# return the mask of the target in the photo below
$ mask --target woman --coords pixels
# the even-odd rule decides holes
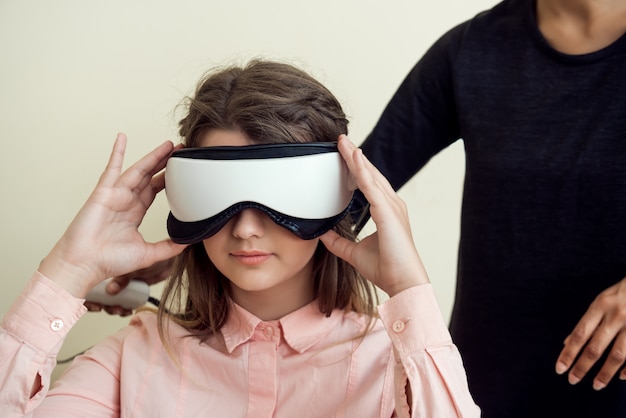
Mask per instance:
[[[323,86],[302,71],[285,64],[256,61],[243,68],[227,68],[208,75],[200,84],[179,129],[186,149],[178,150],[168,141],[121,173],[126,137],[119,135],[105,172],[83,208],[41,265],[2,323],[0,334],[1,363],[0,408],[10,416],[80,417],[89,416],[250,416],[448,417],[481,415],[469,392],[460,354],[450,339],[423,266],[413,243],[405,206],[386,181],[347,138],[347,120],[337,100]],[[48,392],[51,369],[65,333],[85,311],[84,296],[103,279],[146,267],[178,254],[178,259],[157,314],[141,311],[127,327],[80,356]],[[337,199],[339,212],[320,219],[283,213],[279,196],[293,197],[295,190],[266,183],[266,170],[275,170],[291,157],[262,160],[264,170],[236,170],[250,165],[250,153],[314,145],[335,147],[335,167],[346,166],[333,179],[348,186],[347,171],[371,203],[372,218],[379,224],[377,232],[356,243],[349,222],[350,196],[342,200],[321,188],[319,203]],[[167,226],[172,238],[155,244],[146,243],[137,229],[149,205],[166,183],[171,210]],[[190,202],[203,194],[210,198],[206,205],[225,199],[235,179],[243,181],[236,191],[254,194],[260,189],[275,190],[252,200],[236,200],[215,211]],[[280,171],[278,179],[293,175],[312,185],[330,177],[326,169],[302,175],[299,167],[318,155],[305,155],[293,169]],[[374,285],[380,287],[391,298],[376,309]],[[213,175],[186,176],[186,171],[212,170]],[[221,185],[227,186],[221,193],[206,193]],[[225,151],[231,158],[214,157]],[[188,213],[201,211],[199,219]]]

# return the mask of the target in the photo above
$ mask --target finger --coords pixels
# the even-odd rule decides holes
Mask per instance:
[[[104,309],[108,314],[123,317],[128,316],[132,314],[132,310],[125,308],[122,307],[118,305],[114,305],[116,306],[104,306]]]
[[[626,359],[626,332],[622,331],[615,340],[615,341],[602,367],[596,376],[593,383],[593,388],[596,390],[602,390],[610,382],[620,368],[623,367]]]
[[[402,200],[393,189],[391,185],[378,169],[366,158],[361,149],[357,148],[345,135],[341,135],[339,139],[339,149],[356,181],[359,188],[367,198],[371,208],[372,216],[377,224],[390,219],[388,216],[378,216],[378,219],[374,218],[377,210],[384,210],[389,207],[404,218],[408,218],[408,213],[406,210],[406,206]],[[378,209],[377,205],[382,205],[383,209]],[[385,215],[385,211],[380,215]]]
[[[152,204],[158,193],[162,191],[165,187],[165,173],[161,172],[149,179],[149,183],[146,182],[146,187],[143,185],[139,185],[134,191],[139,194],[139,199],[140,199],[144,209],[146,209]]]
[[[363,162],[362,152],[344,135],[339,136],[338,149],[355,180],[359,188],[362,189],[369,184],[373,182],[373,178]]]
[[[353,251],[356,245],[356,243],[341,236],[333,230],[330,230],[320,236],[320,239],[326,248],[333,254],[351,264],[353,264]]]
[[[151,189],[156,193],[157,193],[164,189],[165,187],[165,172],[161,172],[156,175],[152,177],[150,184]]]
[[[582,380],[593,366],[600,358],[610,343],[610,338],[607,342],[607,335],[602,330],[598,330],[585,346],[582,350],[580,355],[572,367],[568,375],[568,381],[572,384],[576,384]]]
[[[556,369],[557,374],[562,374],[571,368],[583,348],[587,343],[591,337],[594,331],[600,324],[602,317],[601,311],[597,311],[592,306],[583,316],[570,335],[567,336],[564,342],[564,347],[557,360]],[[570,383],[572,383],[571,376]]]
[[[389,197],[395,197],[397,196],[396,192],[391,185],[387,179],[361,151],[361,158],[373,178],[374,178],[381,189]]]
[[[361,167],[364,173],[368,173],[364,180],[369,180],[379,186],[382,191],[389,195],[395,196],[396,194],[391,185],[386,178],[369,160],[363,153],[361,149],[356,147],[349,139],[346,135],[341,135],[339,138],[339,143],[340,153],[343,149],[342,155],[349,156],[349,158],[353,163],[355,168]]]
[[[122,290],[127,287],[130,281],[130,276],[126,275],[116,276],[107,284],[106,289],[107,293],[114,295],[118,294]]]
[[[366,164],[365,159],[360,149],[353,145],[346,136],[342,134],[338,144],[338,148],[356,182],[359,189],[361,190],[372,207],[376,205],[380,198],[382,189],[379,188],[376,177],[377,170],[370,170]]]
[[[164,260],[166,260],[174,257],[181,253],[188,245],[175,243],[169,238],[149,245],[149,249],[146,256],[142,262],[138,267],[140,269],[144,269]]]
[[[165,168],[167,161],[174,147],[171,141],[165,141],[127,169],[120,177],[118,181],[120,185],[136,191],[144,189],[151,181],[154,175]]]
[[[595,308],[593,303],[586,313],[585,313],[573,331],[565,340],[565,346],[561,353],[557,362],[557,373],[563,371],[566,367],[570,370],[568,374],[568,380],[570,384],[576,384],[582,380],[589,370],[598,360],[608,345],[615,334],[613,334],[609,337],[607,326],[602,327],[601,324],[603,316],[603,311]]]
[[[100,185],[111,185],[115,183],[121,172],[123,164],[126,147],[127,139],[126,135],[119,132],[116,138],[108,161],[104,171],[101,175],[97,184]]]
[[[94,302],[86,301],[85,300],[84,305],[90,313],[91,312],[98,312],[102,310],[102,305],[98,303]]]

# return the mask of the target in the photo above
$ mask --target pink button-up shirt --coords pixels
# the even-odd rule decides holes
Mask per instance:
[[[220,333],[202,342],[174,323],[169,326],[177,365],[167,353],[158,337],[156,315],[148,312],[138,313],[122,331],[109,337],[75,360],[48,392],[48,387],[56,356],[66,334],[85,311],[83,300],[74,298],[41,274],[36,273],[4,319],[0,329],[0,414],[3,418],[29,416],[50,418],[123,417],[175,418],[182,417],[278,417],[293,418],[316,417],[351,417],[355,418],[405,416],[437,418],[456,417],[479,417],[480,413],[468,390],[465,372],[457,348],[453,344],[429,284],[407,289],[379,306],[380,318],[363,339],[353,337],[365,329],[367,318],[351,312],[334,311],[329,318],[322,315],[314,302],[276,321],[263,321],[236,305]],[[43,387],[30,399],[31,387],[37,374],[41,374]],[[405,390],[408,378],[412,395],[411,416]]]

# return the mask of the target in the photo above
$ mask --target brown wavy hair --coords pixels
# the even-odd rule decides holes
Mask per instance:
[[[339,102],[327,88],[305,72],[289,64],[262,60],[254,60],[243,66],[233,66],[217,69],[205,74],[198,84],[194,95],[185,99],[186,116],[179,122],[179,131],[185,147],[198,147],[206,132],[213,129],[237,130],[256,143],[300,143],[337,141],[340,134],[348,134],[348,121]],[[225,322],[231,305],[231,283],[209,260],[202,242],[188,246],[177,258],[172,275],[164,289],[158,313],[160,337],[164,342],[169,318],[202,339],[218,332]],[[332,254],[320,242],[314,254],[314,290],[321,312],[329,316],[334,308],[352,311],[375,317],[378,300],[375,288],[350,265]],[[334,229],[342,236],[356,239],[347,218]]]

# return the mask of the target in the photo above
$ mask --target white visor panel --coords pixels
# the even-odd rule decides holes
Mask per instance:
[[[217,214],[236,203],[249,201],[258,203],[290,216],[307,219],[322,219],[334,216],[342,212],[349,204],[353,194],[348,170],[338,151],[318,154],[276,158],[227,160],[197,159],[172,156],[168,161],[165,175],[166,193],[171,212],[179,221],[190,222],[204,220]]]

